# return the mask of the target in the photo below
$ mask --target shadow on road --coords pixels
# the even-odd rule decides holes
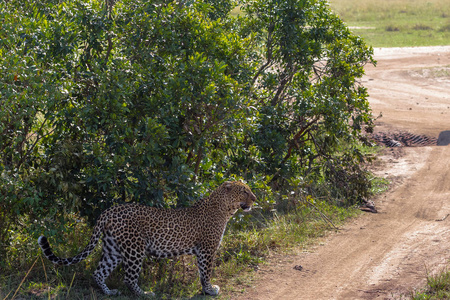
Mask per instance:
[[[446,146],[450,144],[450,131],[444,131],[440,132],[437,142],[437,145],[440,146]]]

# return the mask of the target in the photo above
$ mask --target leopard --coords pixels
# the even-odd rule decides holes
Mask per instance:
[[[219,294],[220,287],[211,283],[214,259],[221,243],[228,221],[240,208],[245,212],[250,211],[256,197],[246,183],[239,181],[226,181],[213,191],[206,197],[196,201],[193,205],[182,208],[161,208],[133,203],[115,205],[105,210],[99,217],[95,225],[89,242],[82,252],[70,258],[59,258],[53,252],[46,237],[41,235],[38,239],[38,243],[45,257],[54,264],[68,266],[81,262],[91,254],[102,236],[102,254],[98,266],[94,272],[93,279],[104,294],[109,295],[120,295],[118,289],[109,289],[104,281],[120,263],[124,271],[124,283],[135,295],[155,295],[151,292],[145,292],[137,285],[144,258],[148,256],[159,258],[170,258],[182,255],[195,255],[203,294],[215,296]]]

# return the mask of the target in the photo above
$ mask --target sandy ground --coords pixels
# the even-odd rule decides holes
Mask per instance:
[[[375,116],[382,115],[377,121],[377,131],[392,131],[399,130],[439,137],[438,146],[402,148],[400,157],[387,154],[381,158],[378,175],[387,177],[395,183],[393,187],[375,200],[379,213],[365,215],[350,222],[339,231],[331,234],[313,249],[298,249],[298,254],[289,256],[275,255],[267,265],[261,267],[252,286],[247,288],[242,294],[231,296],[234,299],[406,299],[413,289],[423,287],[427,274],[438,271],[449,265],[450,253],[450,152],[450,73],[450,47],[375,49],[375,57],[378,62],[377,67],[368,66],[362,82],[369,90],[371,107]],[[301,271],[294,269],[297,264],[303,267]]]

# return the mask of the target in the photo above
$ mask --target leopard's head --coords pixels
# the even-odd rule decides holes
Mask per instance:
[[[240,208],[241,208],[246,212],[250,211],[253,204],[256,200],[256,197],[245,183],[238,181],[231,182],[227,181],[218,188],[225,194],[224,201],[226,201],[228,205],[230,212],[233,213]]]

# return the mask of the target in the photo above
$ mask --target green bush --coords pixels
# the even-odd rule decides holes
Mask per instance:
[[[41,233],[51,234],[63,229],[67,215],[76,211],[93,223],[101,211],[114,204],[133,201],[156,206],[186,206],[227,178],[242,178],[248,181],[262,201],[262,206],[270,206],[271,192],[285,193],[290,184],[308,177],[336,183],[336,172],[326,172],[344,168],[358,174],[362,157],[354,150],[362,135],[362,128],[373,126],[366,91],[357,81],[363,74],[363,64],[372,63],[371,50],[334,15],[323,0],[256,0],[240,1],[243,13],[237,17],[229,17],[229,12],[239,4],[234,1],[189,1],[184,3],[168,1],[45,1],[11,0],[0,3],[0,18],[4,21],[0,28],[0,142],[0,251],[7,251],[12,227],[20,227],[19,216],[27,216],[29,222],[23,228],[35,236]],[[356,192],[364,194],[365,184],[354,183],[364,187]],[[350,181],[359,176],[346,176]]]

